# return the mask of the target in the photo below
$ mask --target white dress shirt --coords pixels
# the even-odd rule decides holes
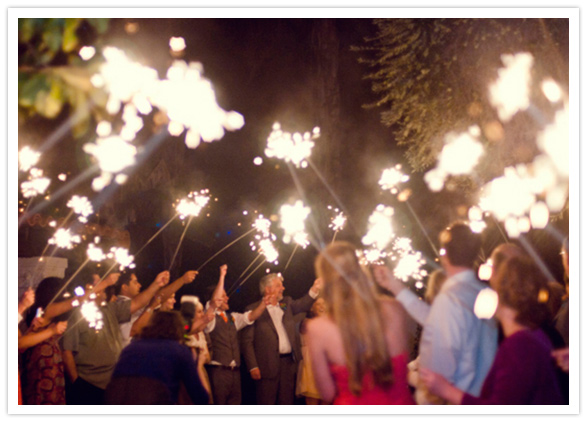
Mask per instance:
[[[275,327],[278,335],[279,345],[279,354],[287,354],[292,352],[292,348],[286,331],[283,325],[283,318],[284,312],[279,303],[276,305],[267,305],[267,309]]]

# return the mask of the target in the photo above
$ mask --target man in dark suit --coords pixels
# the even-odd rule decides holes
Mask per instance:
[[[302,358],[300,340],[295,328],[294,315],[309,311],[321,288],[322,282],[319,278],[315,281],[308,294],[294,301],[291,297],[283,297],[283,279],[281,275],[272,273],[267,275],[261,279],[259,285],[261,294],[265,297],[270,296],[270,302],[255,323],[243,329],[242,338],[242,349],[245,361],[252,377],[256,382],[257,404],[270,405],[279,404],[290,405],[294,403],[296,371],[298,363]],[[249,306],[250,310],[258,306],[258,302]]]

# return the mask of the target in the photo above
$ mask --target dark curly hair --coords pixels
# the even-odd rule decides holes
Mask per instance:
[[[500,304],[509,307],[517,312],[515,321],[530,328],[536,328],[552,318],[553,302],[556,294],[551,289],[549,281],[530,257],[521,256],[511,258],[503,263],[497,274],[495,284]]]
[[[180,313],[176,311],[157,311],[152,316],[147,326],[142,329],[140,336],[141,339],[169,339],[179,341],[183,339],[184,334],[183,319]]]

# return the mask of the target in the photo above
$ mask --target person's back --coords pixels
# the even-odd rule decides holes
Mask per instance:
[[[364,374],[362,381],[362,389],[360,395],[354,395],[349,388],[349,375],[340,328],[327,316],[316,318],[308,322],[308,332],[316,342],[317,337],[325,352],[329,370],[336,384],[336,394],[333,404],[367,405],[378,404],[385,405],[414,404],[407,382],[408,344],[408,335],[406,327],[407,315],[402,306],[395,299],[385,298],[379,301],[383,318],[386,322],[384,334],[392,368],[393,381],[389,389],[376,385],[372,371]]]
[[[421,364],[442,373],[459,388],[475,395],[479,394],[485,378],[492,364],[497,348],[497,328],[494,321],[479,319],[473,311],[476,298],[479,292],[486,287],[476,279],[475,274],[471,271],[466,271],[446,281],[443,287],[433,303],[422,333],[420,349]]]

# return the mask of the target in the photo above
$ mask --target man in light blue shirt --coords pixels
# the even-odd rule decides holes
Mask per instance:
[[[479,396],[485,378],[492,364],[497,348],[497,327],[493,320],[478,319],[473,310],[478,292],[487,287],[478,280],[473,268],[481,246],[480,236],[472,232],[466,224],[456,222],[440,234],[441,252],[441,263],[448,277],[434,301],[424,325],[420,345],[420,365],[440,374],[458,388],[475,396]]]

